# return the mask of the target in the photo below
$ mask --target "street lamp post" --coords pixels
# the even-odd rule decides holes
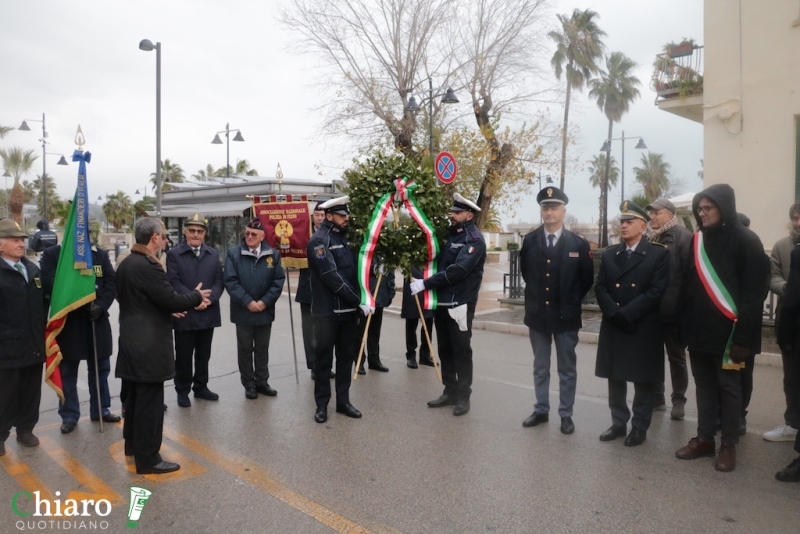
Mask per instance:
[[[156,213],[159,218],[161,214],[162,198],[161,154],[161,54],[162,46],[159,41],[154,45],[149,39],[143,39],[139,44],[139,49],[145,51],[156,50],[156,157],[157,161],[156,166]]]
[[[30,131],[30,127],[27,125],[27,121],[40,122],[42,123],[42,137],[40,140],[42,143],[42,162],[43,170],[41,178],[42,186],[43,212],[42,214],[44,219],[49,221],[47,214],[47,199],[46,166],[46,155],[60,155],[61,157],[57,164],[60,165],[68,165],[68,164],[63,154],[54,153],[50,153],[46,151],[48,133],[46,129],[45,114],[43,112],[41,120],[35,119],[28,119],[24,120],[18,129],[22,131]]]
[[[244,140],[240,130],[238,129],[230,129],[229,123],[226,123],[226,129],[221,131],[216,132],[214,139],[212,140],[212,144],[223,144],[219,136],[220,133],[225,133],[226,137],[226,176],[222,183],[225,183],[225,179],[230,178],[229,150],[230,144],[230,138],[229,134],[234,131],[237,132],[236,136],[232,139],[235,141],[243,142]]]
[[[7,188],[8,179],[12,175],[5,169],[3,176],[5,179],[5,197],[6,201],[4,218],[8,218],[10,215],[10,197],[8,187]]]
[[[625,164],[625,153],[624,149],[626,140],[637,139],[640,139],[635,147],[637,149],[648,149],[641,136],[630,136],[626,138],[624,130],[622,132],[622,136],[618,138],[614,138],[605,140],[603,146],[601,147],[601,151],[606,152],[606,158],[609,163],[608,166],[610,169],[610,163],[611,141],[619,140],[622,142],[621,161],[621,203],[625,200],[624,186],[625,182],[624,178]],[[606,183],[608,177],[606,175]]]
[[[434,157],[433,151],[434,149],[433,122],[433,100],[434,96],[432,82],[432,78],[428,77],[429,87],[429,96],[428,100],[429,108],[429,152],[431,157]],[[459,101],[452,89],[448,86],[441,100],[441,104],[452,104],[459,103]],[[413,95],[409,100],[405,108],[407,111],[416,112],[420,111],[421,107],[417,102]]]

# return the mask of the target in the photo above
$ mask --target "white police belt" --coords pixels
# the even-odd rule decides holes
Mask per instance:
[[[467,318],[467,304],[463,304],[458,306],[448,309],[448,313],[453,320],[457,322],[460,331],[468,331]]]

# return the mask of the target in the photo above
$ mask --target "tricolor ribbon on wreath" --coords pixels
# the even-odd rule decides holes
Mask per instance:
[[[394,179],[395,190],[387,193],[382,196],[375,207],[365,230],[364,240],[358,256],[358,278],[361,294],[361,304],[375,307],[375,300],[369,289],[370,268],[375,252],[383,224],[390,210],[404,206],[412,218],[420,227],[425,235],[427,250],[427,261],[423,268],[423,277],[428,278],[436,273],[437,265],[436,259],[439,253],[439,246],[434,226],[423,211],[414,195],[414,191],[418,186],[415,182],[407,177]],[[426,290],[420,294],[423,300],[422,307],[431,310],[436,308],[437,303],[435,290]]]
[[[733,337],[738,319],[738,310],[735,302],[719,277],[705,250],[703,240],[703,232],[697,232],[694,237],[695,266],[701,281],[708,296],[720,313],[732,322],[732,329],[728,340],[726,344],[722,360],[722,368],[729,370],[739,370],[744,368],[744,363],[736,363],[731,360],[730,355],[733,342]]]

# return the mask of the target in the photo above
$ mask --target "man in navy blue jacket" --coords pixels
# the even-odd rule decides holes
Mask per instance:
[[[559,380],[559,414],[561,418],[561,433],[571,434],[575,431],[572,418],[577,379],[575,348],[578,342],[578,332],[581,327],[581,301],[593,284],[594,271],[587,241],[563,227],[568,197],[557,187],[546,187],[537,196],[544,224],[525,236],[520,254],[520,271],[526,283],[525,294],[525,323],[529,328],[529,336],[534,355],[534,381],[536,400],[533,414],[523,421],[523,427],[532,427],[549,420],[549,395],[551,344],[555,341]]]
[[[188,408],[191,404],[188,394],[190,390],[194,390],[194,397],[211,401],[219,400],[219,396],[208,388],[209,373],[208,369],[211,352],[214,328],[221,326],[219,300],[223,291],[222,268],[218,252],[213,248],[204,244],[207,228],[207,222],[201,214],[195,213],[184,224],[185,241],[167,251],[167,276],[174,290],[180,294],[189,294],[200,282],[204,288],[211,289],[210,304],[202,303],[194,309],[190,309],[184,318],[173,318],[173,326],[175,343],[176,373],[174,380],[178,406]]]

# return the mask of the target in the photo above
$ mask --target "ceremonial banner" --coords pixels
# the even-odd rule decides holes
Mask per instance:
[[[64,401],[61,378],[58,366],[63,358],[56,339],[66,323],[68,313],[90,302],[95,300],[95,276],[92,264],[92,257],[89,233],[88,198],[86,178],[86,163],[90,162],[91,153],[75,150],[72,160],[79,162],[78,183],[68,218],[55,275],[50,305],[50,312],[45,334],[46,358],[45,380],[47,384],[55,390],[59,398]]]
[[[268,244],[280,252],[282,266],[289,268],[308,268],[306,249],[312,229],[308,204],[307,195],[273,195],[269,197],[254,197],[253,214],[260,219],[265,229],[265,238]]]

